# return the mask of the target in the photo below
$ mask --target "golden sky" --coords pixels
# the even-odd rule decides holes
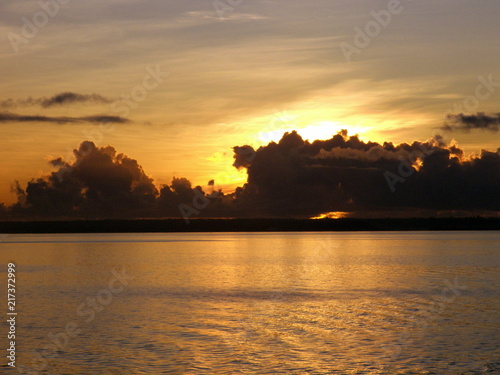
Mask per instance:
[[[500,4],[497,0],[473,1],[383,1],[324,0],[297,1],[243,0],[218,9],[209,1],[144,1],[112,0],[62,1],[50,0],[43,9],[38,1],[4,1],[0,3],[0,114],[1,139],[0,158],[0,202],[13,203],[17,197],[9,190],[16,179],[23,185],[32,178],[41,177],[53,170],[47,161],[59,156],[71,159],[71,151],[86,139],[100,146],[110,145],[138,161],[157,184],[170,183],[172,177],[187,177],[195,184],[206,185],[210,179],[227,191],[245,182],[246,174],[231,167],[233,146],[247,144],[258,146],[280,138],[285,131],[297,130],[306,139],[327,139],[343,128],[365,140],[401,142],[422,141],[440,133],[450,142],[453,138],[469,153],[479,153],[482,148],[497,151],[499,132],[477,129],[468,132],[444,132],[441,128],[446,113],[498,113],[500,96],[499,31],[498,17]],[[91,116],[119,116],[123,121],[104,128]],[[69,92],[80,95],[73,101],[47,102],[56,95]],[[352,47],[357,51],[349,55],[345,50]],[[365,31],[365,38],[359,36],[359,30]]]

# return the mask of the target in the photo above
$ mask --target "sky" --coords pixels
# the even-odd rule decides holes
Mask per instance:
[[[91,141],[97,151],[108,146],[137,162],[158,191],[175,178],[185,178],[207,192],[216,188],[228,195],[249,181],[251,170],[246,167],[234,168],[234,146],[251,145],[253,152],[295,130],[304,141],[328,140],[345,128],[349,137],[357,134],[362,142],[424,143],[438,147],[459,147],[463,152],[462,159],[479,158],[483,149],[498,154],[499,143],[500,55],[498,18],[500,3],[496,0],[446,0],[364,1],[354,0],[308,1],[252,0],[180,1],[76,0],[10,1],[0,2],[0,127],[2,131],[0,154],[0,201],[10,206],[19,200],[17,187],[25,190],[29,181],[42,179],[63,167],[51,161],[61,157],[70,165],[79,161],[73,152],[85,141]],[[490,184],[499,187],[496,178]]]

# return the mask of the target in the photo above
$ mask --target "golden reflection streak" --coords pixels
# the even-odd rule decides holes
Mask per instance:
[[[348,212],[336,211],[331,212],[323,213],[317,216],[312,217],[309,219],[327,219],[325,218],[332,219],[337,219],[344,218],[348,217],[350,213]]]

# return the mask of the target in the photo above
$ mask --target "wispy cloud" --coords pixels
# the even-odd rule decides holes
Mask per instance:
[[[487,115],[483,112],[479,112],[471,115],[466,115],[462,113],[458,114],[448,115],[444,125],[440,128],[445,131],[458,131],[469,132],[476,129],[484,130],[488,130],[495,133],[499,131],[500,121],[500,113],[492,115]]]
[[[10,123],[15,122],[41,122],[56,123],[60,124],[69,123],[124,123],[131,122],[127,119],[119,116],[105,115],[98,115],[78,117],[55,116],[29,115],[23,115],[5,112],[1,113],[0,111],[0,122]]]
[[[62,92],[49,97],[40,97],[36,98],[30,97],[22,99],[16,99],[10,98],[0,101],[0,107],[5,108],[11,108],[19,106],[40,106],[45,108],[74,104],[108,104],[114,102],[114,99],[108,98],[98,94],[81,94],[73,92]]]
[[[240,21],[255,20],[261,20],[269,18],[267,17],[253,13],[241,13],[235,12],[224,15],[224,20]],[[186,13],[187,16],[195,18],[220,21],[221,17],[214,11],[191,11]]]
[[[65,92],[53,96],[49,98],[45,99],[45,97],[41,102],[42,107],[49,107],[57,105],[61,105],[77,103],[86,103],[107,104],[113,102],[113,100],[98,94],[92,94],[88,95],[71,92]]]

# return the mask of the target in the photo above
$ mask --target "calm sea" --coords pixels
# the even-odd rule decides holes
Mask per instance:
[[[258,374],[478,374],[500,366],[500,232],[359,232],[355,233],[254,233],[10,235],[0,239],[0,252],[2,311],[7,311],[7,262],[16,264],[16,369],[8,368],[8,324],[1,325],[1,373],[12,374]]]

